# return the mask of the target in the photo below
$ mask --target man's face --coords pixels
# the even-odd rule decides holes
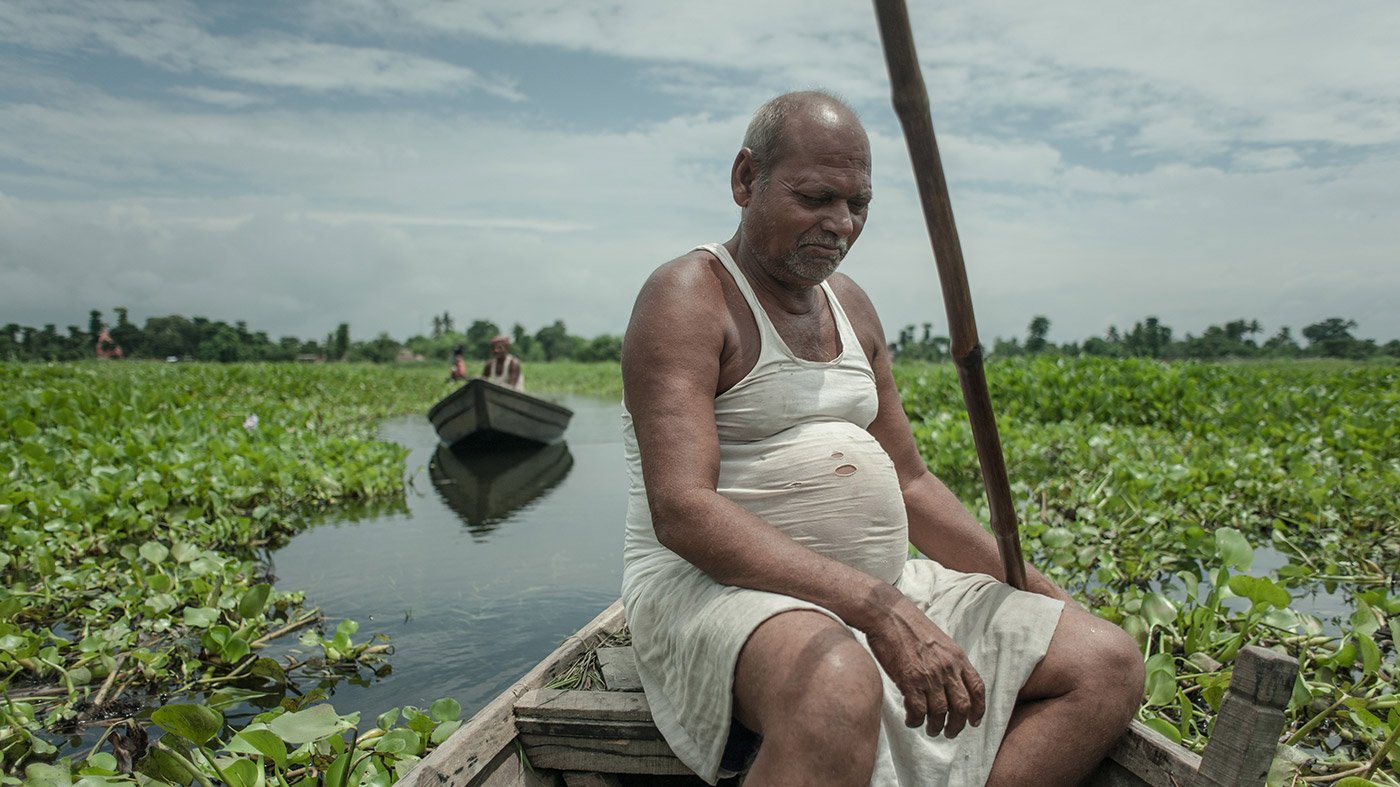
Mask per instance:
[[[754,181],[742,223],[742,243],[769,274],[788,284],[812,286],[830,276],[861,233],[871,197],[869,144],[859,126],[819,115],[814,118],[804,115],[791,119],[785,155],[769,167],[765,184]]]
[[[503,357],[507,354],[508,346],[505,342],[492,342],[491,347],[492,355],[498,358]]]

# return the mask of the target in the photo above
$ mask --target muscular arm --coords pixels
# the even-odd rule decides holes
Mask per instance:
[[[917,448],[893,378],[890,355],[878,316],[865,293],[847,278],[843,277],[836,284],[838,295],[870,359],[879,394],[879,412],[869,431],[881,444],[896,466],[907,512],[911,542],[924,554],[957,571],[984,573],[1005,581],[1004,572],[994,538],[977,521],[946,485],[929,471]],[[1068,594],[1027,563],[1028,590],[1072,603]]]

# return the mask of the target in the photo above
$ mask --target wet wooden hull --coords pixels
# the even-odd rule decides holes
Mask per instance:
[[[547,444],[560,440],[572,416],[572,411],[560,405],[480,379],[472,379],[432,407],[427,414],[443,444],[460,449],[485,450]]]
[[[625,623],[620,600],[581,629],[520,680],[484,708],[398,782],[413,787],[573,787],[619,784],[617,774],[667,776],[667,784],[688,784],[685,769],[656,731],[644,696],[626,673],[631,648],[618,648],[605,662],[620,663],[617,691],[552,690],[544,687]],[[1283,723],[1280,703],[1286,703],[1297,665],[1291,659],[1256,647],[1241,650],[1228,693],[1204,756],[1196,754],[1135,721],[1087,783],[1095,787],[1179,787],[1186,785],[1249,787],[1261,786]],[[691,774],[694,785],[704,784]]]

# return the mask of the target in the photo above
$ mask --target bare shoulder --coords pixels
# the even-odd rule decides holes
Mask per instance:
[[[851,323],[868,355],[873,359],[875,355],[885,350],[884,332],[877,312],[873,303],[865,291],[847,275],[838,272],[833,274],[828,280],[832,290]]]
[[[692,386],[713,395],[729,324],[725,304],[725,290],[717,270],[718,260],[706,252],[696,250],[661,265],[648,277],[637,297],[623,342],[622,363],[625,397],[632,404],[634,397],[656,389],[664,389],[670,396],[678,386]]]
[[[682,321],[707,315],[709,319],[700,322],[713,325],[718,323],[713,317],[724,302],[723,286],[715,268],[719,263],[714,257],[701,250],[695,250],[659,266],[645,281],[636,299],[624,343],[641,339],[638,333],[651,334],[655,332],[671,333],[684,329],[691,330],[702,327]]]

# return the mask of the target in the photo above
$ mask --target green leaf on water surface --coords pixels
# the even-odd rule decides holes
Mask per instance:
[[[260,614],[265,607],[273,587],[268,583],[261,583],[248,589],[242,596],[238,605],[238,613],[241,619],[251,618]]]
[[[325,771],[324,780],[324,787],[346,787],[348,781],[347,776],[352,756],[352,752],[347,752],[337,757]]]
[[[259,657],[248,673],[252,676],[265,678],[281,686],[287,682],[287,675],[281,664],[274,659],[266,657]]]
[[[386,731],[390,729],[398,719],[400,715],[400,708],[394,707],[378,716],[376,720],[376,725],[378,728]]]
[[[1347,776],[1335,782],[1333,787],[1381,787],[1376,782],[1357,776]]]
[[[1164,719],[1157,717],[1152,717],[1142,722],[1146,726],[1170,739],[1174,743],[1179,744],[1183,741],[1180,731],[1173,725]]]
[[[1380,623],[1371,607],[1364,602],[1360,602],[1357,609],[1350,615],[1350,623],[1356,632],[1367,635],[1373,634],[1380,629]]]
[[[66,766],[62,766],[39,763],[32,763],[25,767],[25,784],[35,787],[71,787],[73,783],[70,768]]]
[[[1150,628],[1140,615],[1126,615],[1120,625],[1138,644],[1140,649],[1145,647],[1147,643],[1150,632]]]
[[[1242,571],[1248,570],[1252,564],[1254,555],[1253,550],[1245,536],[1234,528],[1225,527],[1215,530],[1217,555],[1230,567]]]
[[[1062,527],[1051,527],[1041,534],[1041,542],[1046,546],[1053,549],[1058,549],[1073,543],[1074,539],[1074,535],[1069,529]]]
[[[153,564],[160,564],[169,556],[170,552],[169,548],[158,542],[150,541],[141,545],[139,552],[144,559]]]
[[[357,713],[340,716],[330,704],[321,704],[299,711],[284,714],[268,722],[268,727],[285,741],[295,745],[307,743],[325,738],[353,727],[359,717]]]
[[[462,711],[460,703],[454,699],[450,698],[442,698],[433,702],[430,708],[430,714],[432,718],[440,722],[445,722],[460,719]]]
[[[450,720],[440,724],[434,729],[430,735],[430,742],[434,745],[440,744],[446,740],[458,729],[465,723],[460,719]]]
[[[38,428],[33,422],[23,418],[19,418],[11,422],[10,427],[18,437],[22,439],[32,436],[38,432]]]
[[[285,742],[275,733],[265,728],[255,729],[251,727],[236,733],[224,749],[233,752],[264,756],[271,760],[280,769],[286,769],[288,762],[288,753]]]
[[[1149,592],[1143,599],[1141,609],[1141,615],[1151,626],[1168,627],[1175,621],[1177,614],[1177,607],[1162,594],[1157,592]]]
[[[218,620],[219,616],[219,610],[205,607],[186,607],[183,611],[183,618],[185,625],[195,628],[203,628],[208,627]]]
[[[176,543],[171,548],[171,554],[177,562],[182,564],[191,562],[199,557],[202,551],[198,546],[190,543]]]
[[[1247,598],[1257,605],[1270,605],[1277,608],[1286,608],[1291,601],[1291,597],[1287,590],[1267,578],[1255,577],[1243,575],[1235,575],[1230,578],[1228,584],[1230,590],[1238,596]]]
[[[230,638],[221,649],[220,653],[225,662],[232,664],[242,660],[251,652],[251,647],[247,640],[241,637],[234,637]]]
[[[171,704],[160,707],[151,713],[152,721],[167,731],[198,745],[203,745],[216,735],[223,725],[223,716],[217,711],[203,705],[189,704]]]
[[[1382,657],[1378,646],[1371,636],[1358,633],[1355,637],[1361,657],[1364,674],[1369,675],[1375,675],[1380,667]]]
[[[91,755],[81,773],[95,775],[112,775],[116,773],[118,762],[112,754],[105,752],[99,752]]]
[[[227,781],[228,787],[262,787],[266,783],[264,771],[260,764],[252,760],[239,758],[221,767]]]
[[[403,754],[416,755],[422,752],[423,745],[420,736],[411,730],[401,728],[388,731],[376,742],[375,751],[386,754]]]

